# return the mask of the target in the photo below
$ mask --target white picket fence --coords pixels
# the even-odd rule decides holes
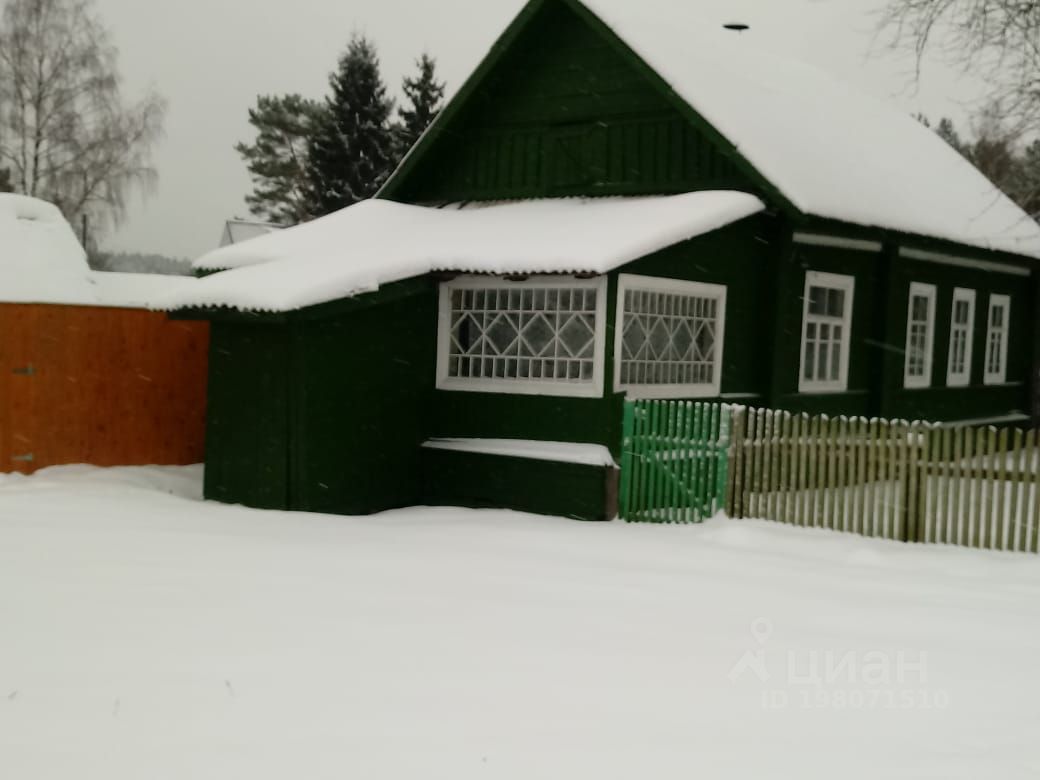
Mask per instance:
[[[777,410],[735,409],[726,503],[731,517],[767,519],[800,526],[815,527],[912,542],[957,544],[970,547],[1035,553],[1040,551],[1040,442],[1037,431],[966,427],[942,427],[925,423],[797,415]]]

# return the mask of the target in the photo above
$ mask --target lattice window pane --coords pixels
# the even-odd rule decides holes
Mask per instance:
[[[487,286],[453,289],[446,298],[451,310],[448,314],[451,324],[446,361],[448,379],[493,380],[504,385],[516,381],[554,382],[589,385],[596,376],[597,315],[599,290],[580,283],[570,286],[564,283],[557,287],[489,280]]]
[[[623,386],[712,386],[717,383],[716,350],[721,347],[717,343],[717,335],[720,331],[721,296],[725,292],[699,294],[653,289],[642,289],[634,286],[627,289],[621,299],[624,310],[622,319],[620,381]]]

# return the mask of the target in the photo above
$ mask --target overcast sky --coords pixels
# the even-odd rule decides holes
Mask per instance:
[[[119,47],[128,96],[138,95],[151,84],[170,101],[165,138],[157,152],[158,190],[148,199],[135,198],[125,225],[106,242],[108,248],[194,257],[217,245],[225,218],[249,215],[243,199],[251,184],[233,145],[252,136],[246,114],[258,94],[297,92],[316,98],[325,95],[328,74],[354,29],[368,34],[378,45],[385,77],[396,95],[402,75],[411,71],[414,58],[425,49],[435,56],[450,90],[458,87],[519,9],[524,0],[296,0],[181,0],[159,3],[148,0],[97,0],[98,7]],[[907,111],[964,118],[966,105],[978,96],[979,87],[952,70],[937,65],[927,68],[921,88],[910,88],[910,63],[872,45],[876,11],[883,0],[674,0],[704,5],[706,25],[745,20],[769,47],[814,64],[870,93],[897,101]]]

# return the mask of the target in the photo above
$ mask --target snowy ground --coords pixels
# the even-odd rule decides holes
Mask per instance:
[[[946,548],[925,548],[755,522],[718,521],[699,527],[597,525],[503,513],[421,509],[362,519],[265,513],[199,503],[199,470],[97,470],[55,469],[33,478],[0,477],[0,777],[14,780],[348,778],[597,778],[1036,778],[1040,769],[1040,557]]]

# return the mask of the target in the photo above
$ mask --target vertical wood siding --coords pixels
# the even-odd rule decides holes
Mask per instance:
[[[663,194],[710,188],[751,188],[738,166],[636,69],[563,4],[547,6],[509,53],[488,76],[483,88],[448,127],[439,127],[436,152],[426,157],[393,197],[412,202],[456,201],[571,196]]]
[[[161,313],[132,310],[48,305],[1,304],[0,309],[0,472],[13,471],[28,473],[54,464],[85,463],[101,466],[158,464],[175,465],[202,462],[204,450],[208,324],[170,321]]]

